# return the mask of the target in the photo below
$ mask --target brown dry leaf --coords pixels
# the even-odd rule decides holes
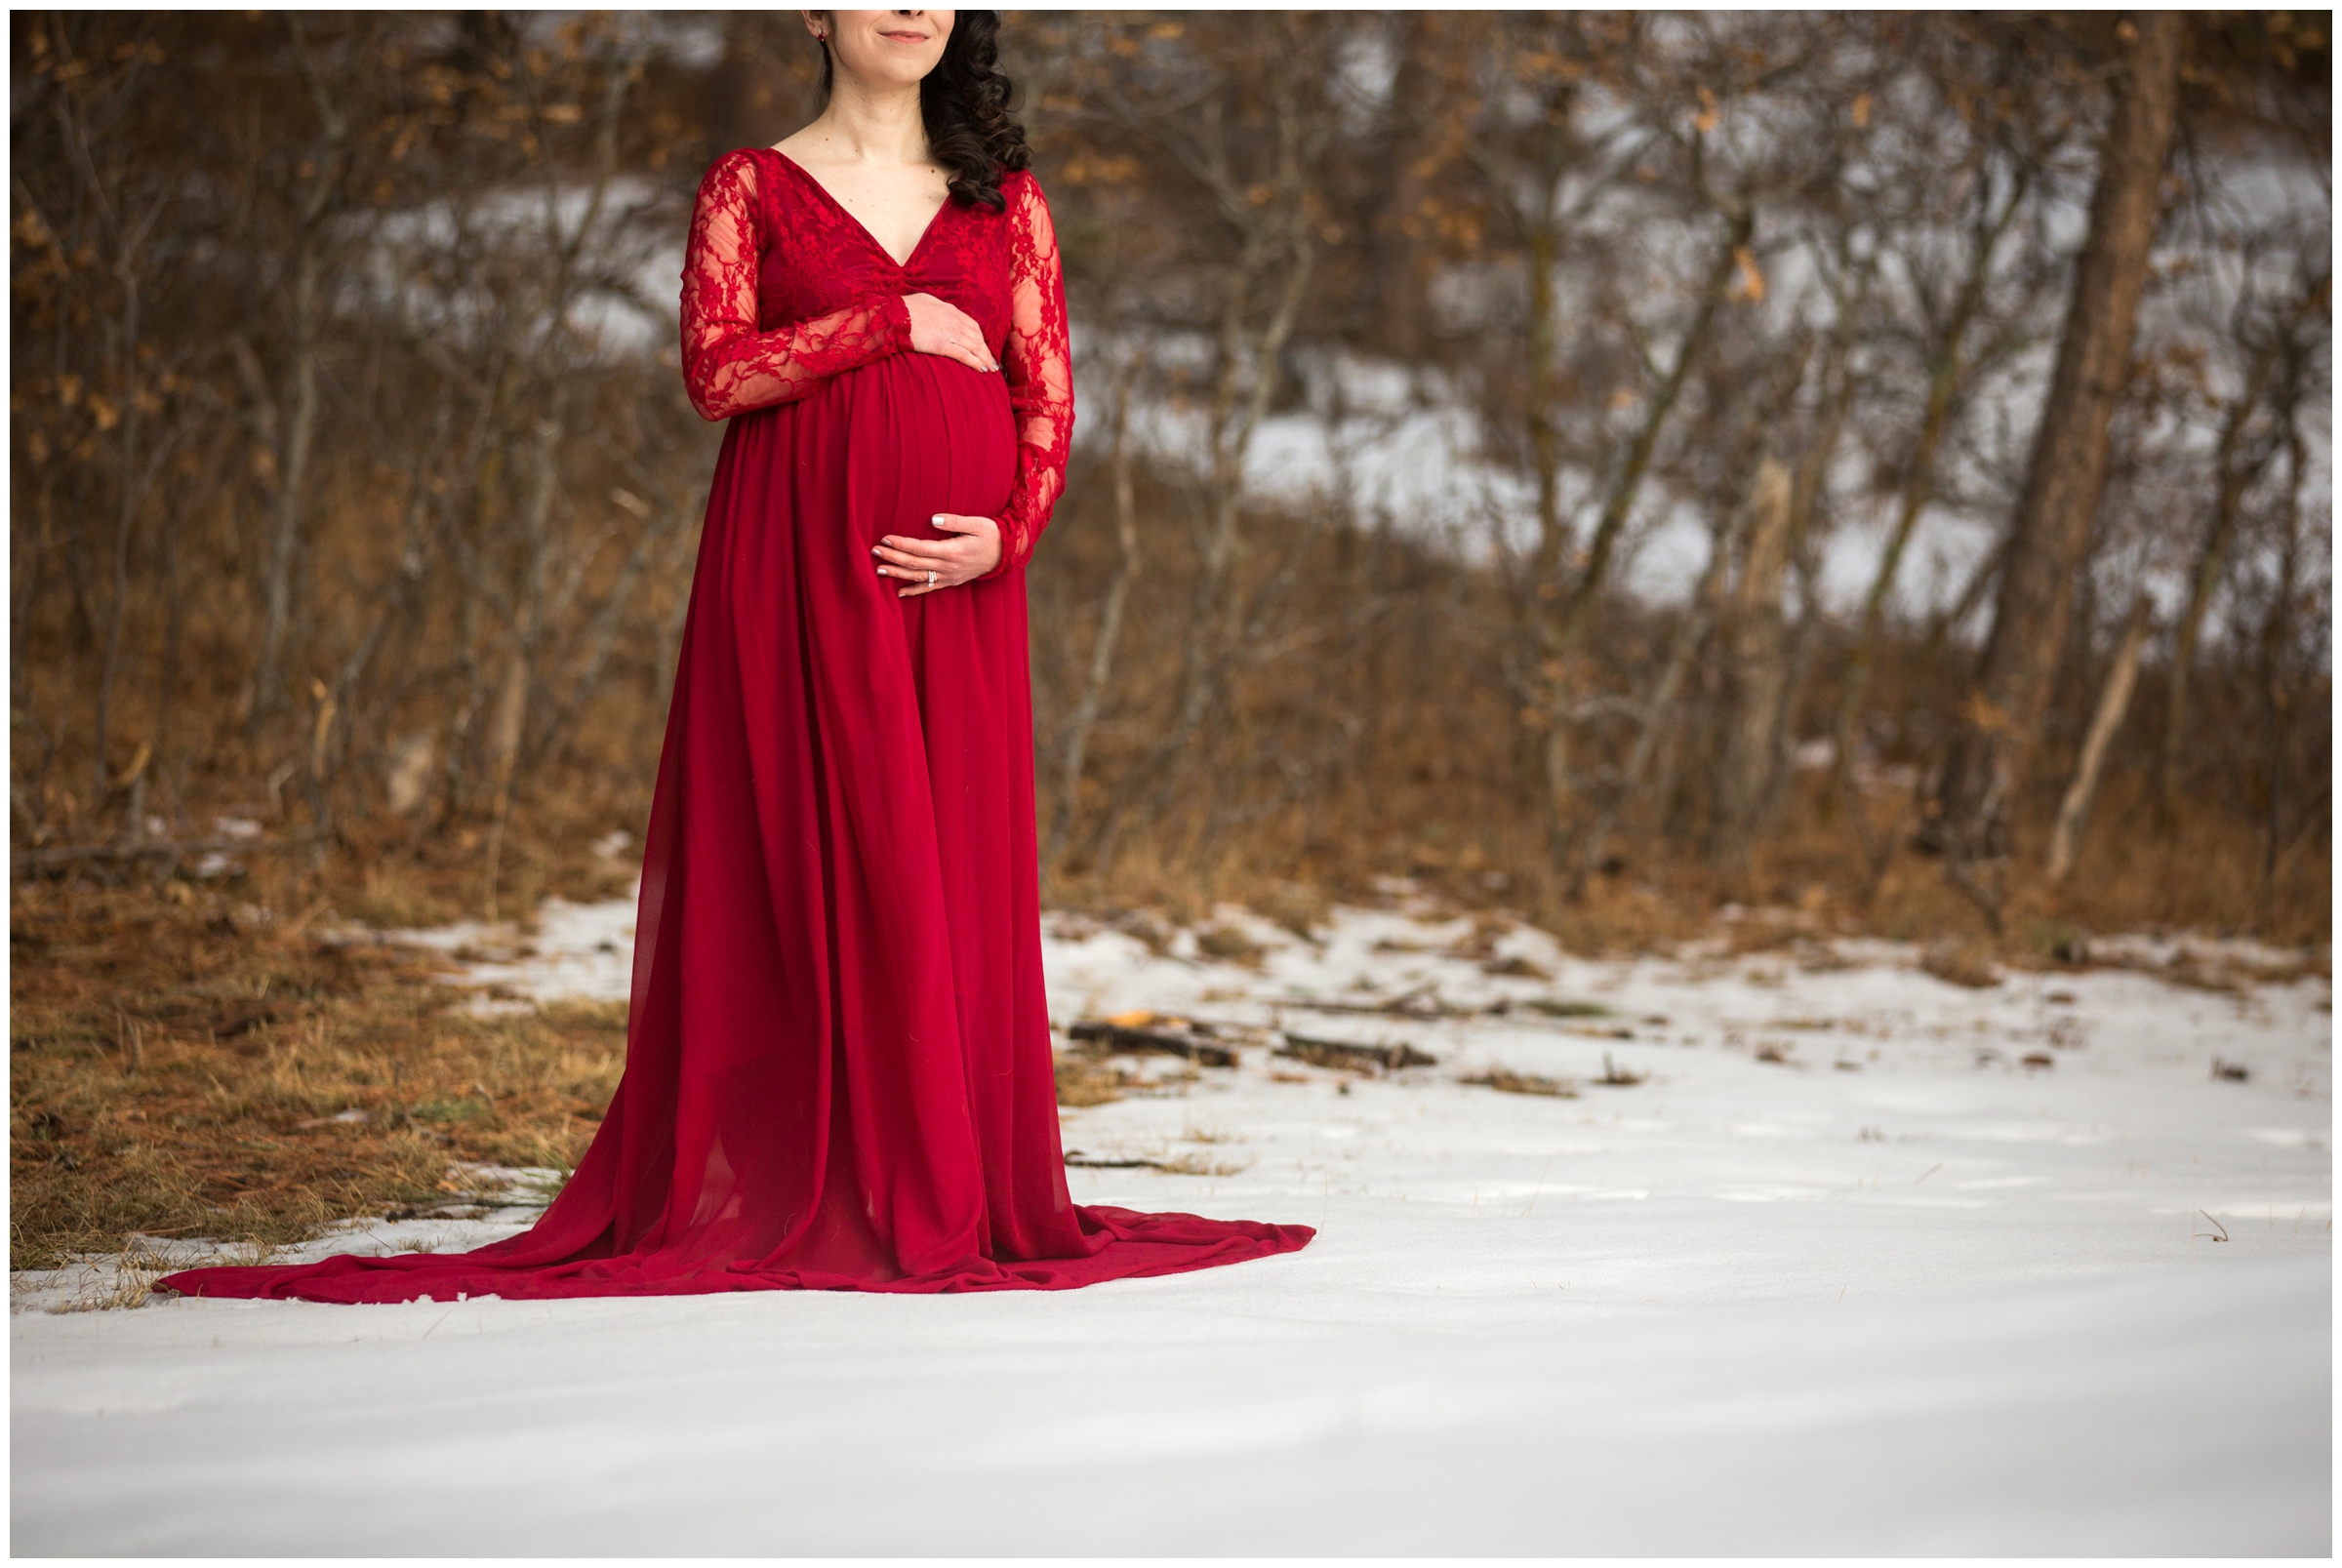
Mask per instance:
[[[1970,691],[1960,704],[1959,712],[1962,719],[1978,731],[1989,734],[2007,735],[2015,733],[2016,726],[2012,718],[1980,691]]]
[[[1920,966],[1923,971],[1948,983],[1971,988],[1988,988],[2002,983],[1991,944],[1978,940],[1961,941],[1948,938],[1929,945],[1922,952]]]

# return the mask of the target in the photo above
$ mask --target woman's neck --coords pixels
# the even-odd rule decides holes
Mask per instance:
[[[926,165],[932,161],[921,112],[918,86],[873,88],[864,82],[841,75],[833,82],[829,102],[818,118],[788,140],[827,161],[873,164]]]

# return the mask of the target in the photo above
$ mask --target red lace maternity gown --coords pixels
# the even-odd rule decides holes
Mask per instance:
[[[1024,565],[1062,487],[1073,414],[1062,279],[1047,203],[1029,172],[1003,180],[1004,213],[950,198],[901,264],[802,168],[771,148],[727,153],[705,176],[690,232],[682,289],[683,374],[703,415],[729,420],[711,488],[646,838],[625,1074],[587,1154],[546,1214],[526,1233],[465,1254],[333,1257],[308,1266],[194,1268],[159,1282],[186,1294],[367,1302],[824,1288],[907,1292],[1069,1287],[1226,1264],[1302,1247],[1312,1228],[1072,1205],[1065,1183],[1040,955]],[[905,600],[869,552],[883,533],[942,537],[926,520],[937,511],[995,517],[1004,553],[986,580]],[[905,294],[948,299],[979,322],[1006,376],[911,349]]]

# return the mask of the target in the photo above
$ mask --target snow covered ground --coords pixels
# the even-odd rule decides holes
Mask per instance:
[[[1136,1057],[1124,1099],[1063,1113],[1067,1145],[1085,1162],[1069,1172],[1076,1200],[1315,1225],[1303,1253],[1172,1278],[964,1298],[807,1295],[379,1307],[184,1301],[129,1311],[47,1312],[88,1282],[20,1280],[12,1324],[16,1552],[1529,1553],[2330,1553],[2331,1542],[2331,1050],[2327,966],[2246,945],[2143,939],[2100,948],[2129,966],[1951,985],[1897,945],[1806,937],[1734,957],[1723,940],[1617,963],[1567,955],[1531,928],[1485,929],[1402,901],[1338,912],[1307,941],[1232,909],[1202,935],[1051,917],[1046,955],[1059,1021],[1140,1013],[1211,1024],[1239,1049],[1232,1068]],[[552,906],[531,943],[475,928],[429,934],[441,945],[517,949],[472,967],[488,1007],[557,994],[624,995],[630,905]],[[303,1250],[477,1244],[526,1223],[518,1207],[488,1220],[372,1225]],[[1272,1053],[1272,1028],[1312,1039],[1407,1045],[1437,1060],[1388,1073],[1342,1070]],[[1515,1094],[1464,1080],[1494,1075],[1568,1093]]]

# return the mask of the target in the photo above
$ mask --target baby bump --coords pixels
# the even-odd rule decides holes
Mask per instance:
[[[838,376],[828,390],[841,406],[852,540],[865,549],[885,534],[948,537],[928,521],[937,512],[997,517],[1007,504],[1015,477],[1016,433],[1003,378],[940,356],[907,350]]]

